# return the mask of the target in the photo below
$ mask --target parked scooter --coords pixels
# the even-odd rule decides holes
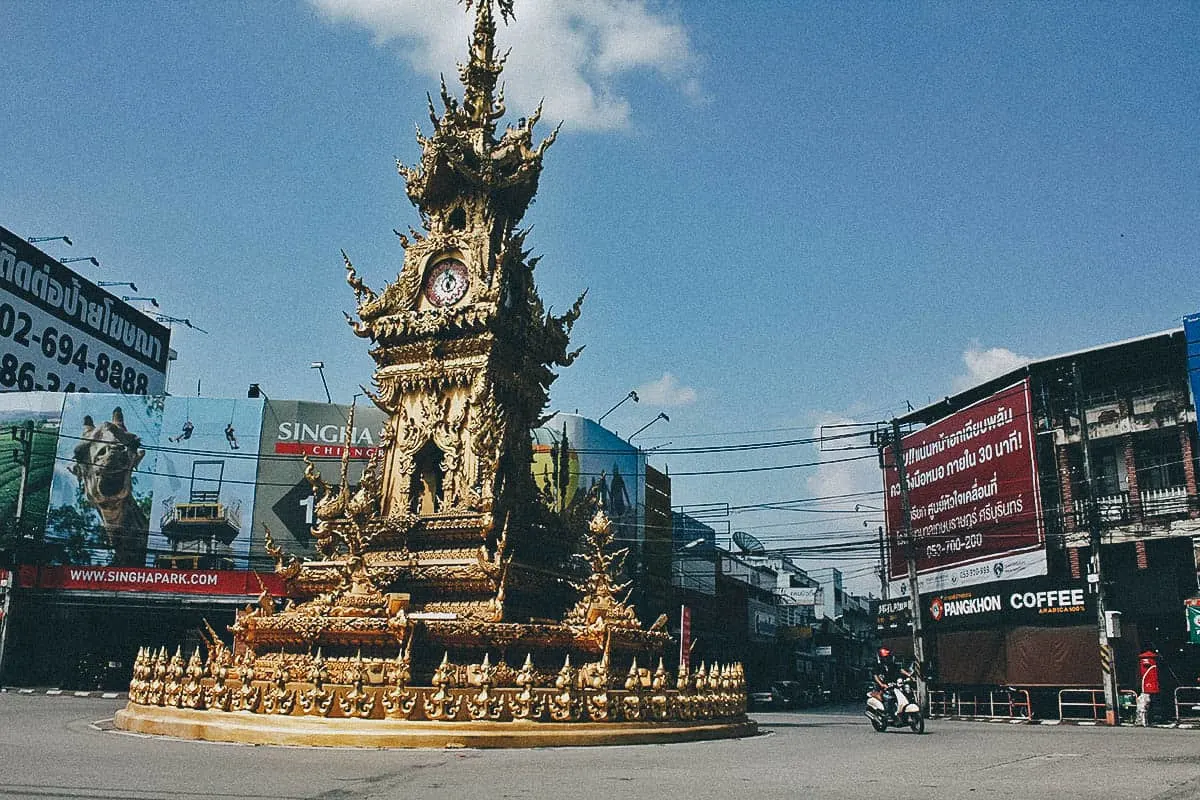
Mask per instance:
[[[887,685],[886,690],[894,699],[894,711],[889,712],[883,691],[874,690],[868,693],[866,708],[865,712],[876,732],[883,732],[889,727],[900,727],[907,726],[914,732],[920,734],[924,732],[925,720],[919,705],[914,701],[917,696],[915,681],[910,675]]]

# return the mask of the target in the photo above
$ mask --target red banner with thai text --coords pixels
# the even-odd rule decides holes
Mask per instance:
[[[912,533],[919,574],[972,563],[988,575],[974,575],[970,569],[956,571],[950,583],[963,584],[1018,576],[1005,573],[1006,562],[997,558],[1044,548],[1044,531],[1036,464],[1036,446],[1028,380],[1014,385],[903,438],[902,445],[910,501]],[[890,575],[895,580],[906,573],[906,550],[902,537],[902,500],[895,460],[890,447],[885,453],[885,508],[890,541]]]

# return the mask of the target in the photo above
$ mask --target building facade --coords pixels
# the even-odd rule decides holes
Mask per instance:
[[[1117,675],[1122,686],[1135,686],[1136,654],[1147,647],[1159,650],[1170,673],[1190,681],[1200,664],[1200,656],[1186,638],[1184,601],[1198,593],[1194,538],[1200,533],[1196,412],[1189,394],[1186,336],[1182,328],[1038,360],[914,412],[899,420],[910,432],[902,440],[910,487],[913,542],[920,580],[927,655],[939,681],[947,685],[1100,685],[1092,528],[1099,528],[1101,573],[1108,608],[1121,613],[1121,637],[1113,637]],[[901,652],[911,652],[904,598],[881,609],[880,633]],[[897,514],[889,516],[891,576],[900,577],[908,565]],[[895,483],[887,477],[889,501],[899,497]],[[972,481],[966,489],[953,482],[959,474]]]

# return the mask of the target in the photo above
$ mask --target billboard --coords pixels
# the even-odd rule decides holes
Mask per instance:
[[[992,581],[1046,574],[1045,538],[1038,479],[1029,382],[1028,378],[903,438],[902,447],[907,477],[919,590],[921,594]],[[907,594],[907,552],[902,537],[902,507],[900,487],[891,447],[885,451],[885,514],[890,546],[889,571],[893,594]]]
[[[0,550],[17,551],[23,538],[36,536],[44,527],[60,426],[64,394],[44,393],[0,393]],[[29,462],[25,470],[22,465],[26,440],[29,444]],[[18,505],[21,509],[21,520],[17,520]]]
[[[897,599],[886,599],[878,601],[876,608],[876,635],[883,638],[907,634],[911,632],[912,622],[911,604],[908,597]]]
[[[170,330],[75,272],[6,229],[0,227],[0,391],[97,392],[146,395],[164,393],[168,360]]]
[[[614,540],[618,547],[629,547],[644,542],[645,482],[645,456],[643,452],[593,421],[577,415],[559,415],[551,425],[533,430],[534,452],[533,469],[535,481],[543,496],[550,499],[556,510],[585,509],[588,495],[593,493],[601,502],[613,525]]]
[[[158,457],[157,445],[162,428],[163,396],[121,396],[85,393],[65,395],[47,512],[46,540],[60,563],[77,565],[98,564],[139,568],[146,564],[153,503],[153,485]]]
[[[176,397],[165,397],[160,437],[152,443],[158,457],[149,482],[153,499],[146,565],[168,568],[243,570],[248,568],[263,402],[259,399],[231,399]]]
[[[246,569],[262,413],[261,401],[153,396],[124,397],[86,393],[15,393],[0,396],[0,435],[7,438],[12,426],[33,426],[31,463],[25,491],[26,530],[46,532],[42,559],[51,564]],[[18,464],[10,471],[0,464],[0,512],[7,515],[6,496],[15,497],[20,481]]]
[[[275,597],[285,595],[282,578],[276,574],[239,571],[142,568],[136,567],[57,566],[41,567],[26,565],[19,568],[19,585],[23,588],[53,589],[61,591],[162,593],[176,595],[234,596],[240,597],[260,595],[264,590]]]
[[[314,555],[311,533],[314,523],[315,496],[305,476],[305,456],[311,461],[328,486],[337,487],[341,482],[341,461],[348,435],[350,450],[348,478],[352,488],[356,487],[368,460],[376,452],[386,415],[375,406],[355,407],[354,429],[347,431],[350,406],[298,401],[267,401],[264,407],[261,437],[258,450],[257,494],[253,514],[253,533],[250,555],[253,568],[268,568],[273,562],[266,553],[264,531],[269,527],[273,539],[285,552],[303,557]]]
[[[925,626],[940,629],[989,629],[1004,625],[1065,626],[1096,624],[1095,594],[1089,591],[1084,582],[1060,578],[1037,577],[1019,581],[1005,581],[957,589],[922,597],[922,614]]]
[[[1188,635],[1188,642],[1192,644],[1200,644],[1200,598],[1190,598],[1185,600],[1185,612]]]

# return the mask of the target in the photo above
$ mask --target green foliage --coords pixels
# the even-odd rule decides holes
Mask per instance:
[[[90,508],[85,508],[82,513],[79,508],[69,505],[63,505],[50,509],[47,519],[47,532],[44,557],[46,563],[70,565],[87,565],[92,563],[92,549],[104,546],[102,527]]]

